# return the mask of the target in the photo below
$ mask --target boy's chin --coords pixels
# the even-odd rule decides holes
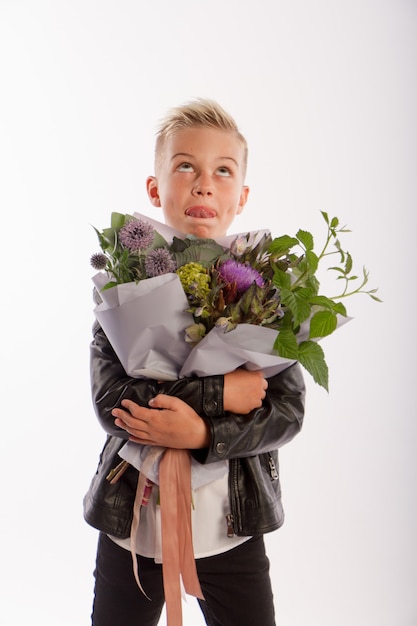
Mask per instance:
[[[190,229],[189,227],[190,232],[186,233],[193,235],[198,238],[209,238],[214,239],[217,237],[222,237],[225,233],[220,229],[219,229],[218,225],[214,224],[212,220],[200,220],[198,224],[194,224]]]

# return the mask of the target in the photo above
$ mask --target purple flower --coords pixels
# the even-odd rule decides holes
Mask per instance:
[[[219,274],[222,280],[228,284],[236,283],[236,289],[240,294],[246,291],[254,282],[261,287],[264,285],[264,281],[260,273],[249,265],[241,263],[231,259],[229,259],[219,266]]]
[[[92,267],[96,270],[101,271],[99,270],[104,270],[107,264],[107,257],[102,253],[95,253],[91,255],[90,259],[90,263]]]
[[[122,245],[129,249],[131,251],[135,251],[148,248],[152,244],[154,237],[154,230],[151,224],[140,219],[132,219],[121,228],[119,232],[119,239]]]
[[[153,277],[176,271],[176,265],[175,261],[171,253],[166,248],[158,248],[150,251],[148,254],[145,261],[145,269],[147,277]]]

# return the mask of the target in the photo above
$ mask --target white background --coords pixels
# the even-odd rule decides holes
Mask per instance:
[[[370,287],[379,287],[382,305],[360,295],[346,304],[354,320],[322,344],[331,370],[330,395],[307,378],[308,398],[305,426],[299,437],[282,450],[281,470],[287,519],[283,528],[267,537],[279,626],[416,626],[416,525],[415,292],[415,254],[417,6],[414,0],[227,0],[193,1],[87,0],[49,1],[0,0],[1,348],[1,485],[0,622],[6,626],[19,626],[28,623],[58,626],[88,626],[92,593],[96,532],[82,521],[82,499],[95,468],[104,437],[96,421],[90,400],[88,361],[92,310],[89,257],[98,247],[92,226],[107,227],[111,210],[136,211],[163,218],[146,200],[144,180],[153,170],[153,143],[156,124],[168,108],[198,96],[213,97],[234,115],[250,145],[250,200],[234,231],[269,227],[275,235],[308,229],[320,239],[324,232],[320,209],[337,216],[353,230],[345,239],[359,273],[364,263],[370,269]],[[185,625],[203,624],[193,599],[185,608]]]

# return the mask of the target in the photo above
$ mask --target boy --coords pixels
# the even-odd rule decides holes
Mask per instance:
[[[183,379],[174,382],[134,379],[127,376],[102,330],[96,324],[91,349],[92,393],[98,419],[108,434],[98,468],[84,501],[85,520],[101,531],[97,553],[95,594],[92,626],[157,626],[164,602],[157,511],[158,490],[153,488],[149,505],[143,508],[136,545],[141,583],[151,602],[140,591],[133,576],[129,538],[138,473],[131,465],[115,485],[106,481],[107,473],[121,461],[117,454],[127,439],[143,444],[190,450],[196,461],[207,464],[224,459],[227,470],[223,476],[193,492],[193,540],[197,571],[204,599],[198,602],[209,626],[275,626],[275,620],[268,559],[265,554],[263,534],[278,528],[283,522],[278,471],[278,448],[300,432],[304,412],[304,385],[300,367],[296,364],[266,381],[261,373],[239,369],[226,375]],[[235,216],[243,210],[250,190],[244,185],[248,146],[233,120],[216,102],[198,100],[172,110],[160,126],[155,149],[155,175],[147,178],[148,195],[153,206],[162,208],[166,223],[184,233],[213,238],[225,235]]]

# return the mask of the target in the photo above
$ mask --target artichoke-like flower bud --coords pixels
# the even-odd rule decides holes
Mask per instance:
[[[235,284],[238,293],[241,294],[245,292],[253,283],[261,287],[264,285],[264,280],[259,272],[248,264],[240,263],[232,259],[230,259],[221,264],[218,271],[221,278],[226,284]]]
[[[248,241],[246,237],[244,236],[237,236],[233,241],[230,248],[231,252],[236,256],[240,256],[245,252],[248,247]]]
[[[222,328],[225,333],[236,328],[237,324],[233,322],[230,318],[225,317],[221,317],[216,320],[215,325],[216,327],[221,328]]]
[[[205,326],[201,323],[195,323],[185,328],[185,341],[190,344],[195,345],[205,336],[206,332]]]

